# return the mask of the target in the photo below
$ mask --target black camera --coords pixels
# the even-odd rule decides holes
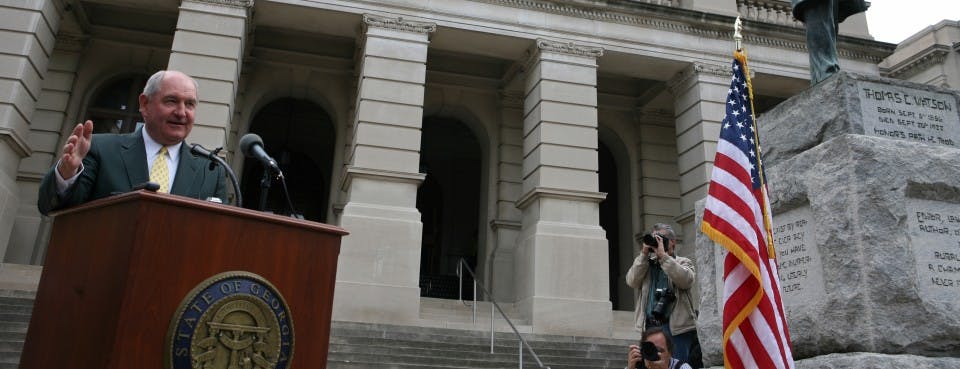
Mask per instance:
[[[642,243],[655,249],[659,246],[657,240],[653,234],[645,234],[642,238]],[[669,238],[663,235],[658,235],[663,241],[665,249],[668,246]]]
[[[660,360],[660,355],[659,351],[655,345],[652,342],[646,341],[640,343],[641,360],[636,365],[636,369],[645,369],[645,364],[643,360],[646,360],[655,362]]]
[[[648,261],[652,264],[658,263],[658,258],[655,251],[658,247],[658,243],[657,240],[653,234],[645,234],[642,238],[642,242],[646,248],[647,247],[652,248],[648,254]],[[659,235],[663,242],[665,250],[668,250],[668,244],[670,239],[663,235]]]
[[[659,321],[663,322],[667,320],[667,314],[671,305],[676,299],[675,293],[670,288],[662,288],[654,290],[656,302],[651,311],[654,318]]]

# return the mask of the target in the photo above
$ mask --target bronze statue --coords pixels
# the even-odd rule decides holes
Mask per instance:
[[[811,86],[816,84],[839,71],[839,63],[837,49],[838,24],[842,22],[849,16],[866,11],[869,5],[863,0],[791,0],[794,17],[804,23],[806,27],[807,43],[809,53],[811,77]]]

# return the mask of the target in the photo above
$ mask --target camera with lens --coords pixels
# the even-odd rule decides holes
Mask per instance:
[[[654,234],[647,233],[642,238],[642,242],[645,248],[649,247],[651,249],[648,254],[648,258],[651,263],[656,263],[658,259],[655,251],[658,247],[658,243],[656,238]],[[658,235],[662,240],[666,250],[670,239],[664,235]]]
[[[645,367],[644,360],[655,362],[660,360],[660,355],[659,351],[655,345],[652,342],[646,341],[640,343],[641,360],[636,365],[636,369],[644,369]]]
[[[651,310],[651,312],[654,318],[662,322],[667,320],[667,314],[671,304],[676,300],[675,292],[668,288],[659,288],[655,290],[654,295],[656,302],[654,306]]]

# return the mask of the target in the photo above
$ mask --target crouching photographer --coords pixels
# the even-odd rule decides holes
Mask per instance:
[[[655,327],[644,331],[640,345],[630,345],[628,355],[628,366],[624,369],[693,369],[690,365],[672,357],[671,356],[674,348],[670,338],[660,327]]]
[[[659,223],[653,226],[652,233],[643,236],[641,255],[637,256],[626,275],[626,284],[639,290],[635,313],[635,328],[642,332],[654,327],[661,327],[668,341],[672,336],[672,357],[684,362],[697,361],[699,356],[699,346],[696,334],[696,315],[690,291],[695,280],[695,267],[691,260],[683,257],[675,256],[676,236],[670,225]]]

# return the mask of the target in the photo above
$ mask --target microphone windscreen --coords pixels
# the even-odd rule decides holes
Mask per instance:
[[[191,154],[195,156],[202,156],[206,157],[210,155],[211,153],[207,150],[198,144],[192,144],[190,150]]]
[[[243,136],[242,136],[239,142],[239,147],[242,153],[247,157],[254,157],[252,149],[253,149],[253,146],[258,145],[263,146],[263,142],[260,136],[253,133],[249,133]]]

